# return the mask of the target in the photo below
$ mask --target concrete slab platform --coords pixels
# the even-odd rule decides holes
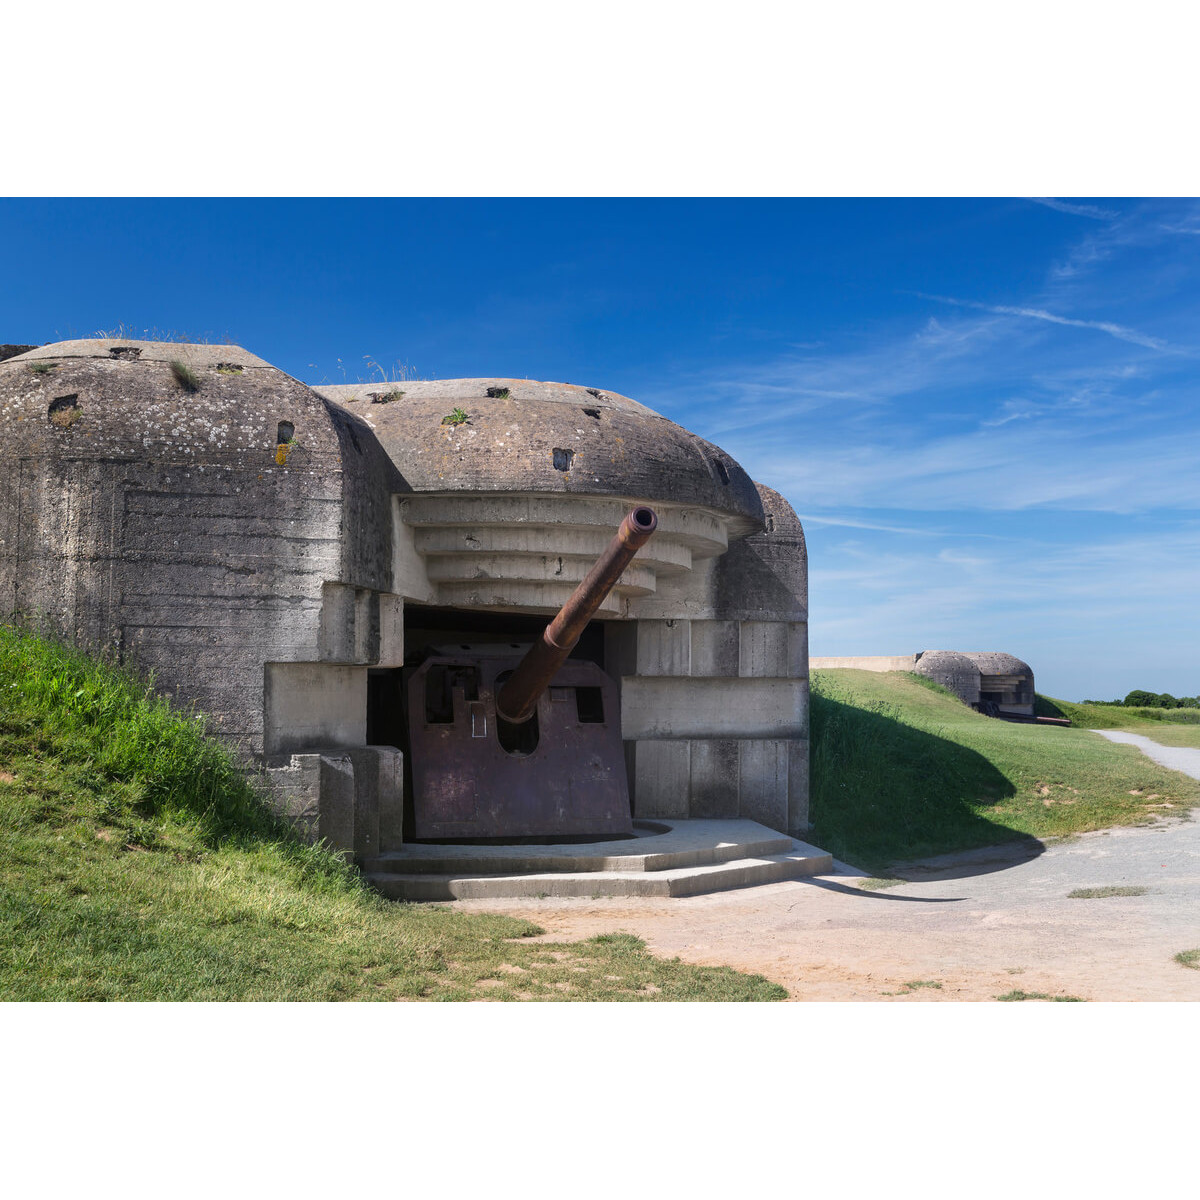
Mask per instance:
[[[681,820],[656,822],[663,832],[647,833],[636,839],[587,845],[497,846],[411,845],[399,851],[373,857],[363,864],[367,882],[391,899],[440,900],[501,897],[576,896],[686,896],[820,874],[832,870],[831,856],[815,847],[775,832],[753,821]]]

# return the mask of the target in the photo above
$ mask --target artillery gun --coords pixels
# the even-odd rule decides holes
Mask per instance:
[[[422,840],[471,840],[537,837],[619,837],[633,834],[616,683],[596,663],[569,659],[570,652],[628,564],[658,527],[653,509],[636,507],[626,516],[612,541],[541,636],[532,646],[485,644],[435,647],[432,655],[408,673],[405,685],[414,836]]]

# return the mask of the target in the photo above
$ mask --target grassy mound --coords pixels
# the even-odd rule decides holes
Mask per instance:
[[[383,901],[340,857],[302,842],[268,810],[254,786],[196,718],[172,711],[142,681],[21,631],[0,627],[0,1000],[180,1000],[493,999],[772,1000],[786,997],[786,990],[758,976],[655,959],[638,939],[616,933],[575,945],[534,942],[541,930],[527,921]]]
[[[1025,839],[1045,839],[1119,825],[1144,823],[1181,813],[1200,801],[1200,782],[1158,766],[1133,747],[1116,745],[1082,728],[1024,725],[983,717],[934,683],[912,675],[839,669],[812,672],[811,726],[813,841],[838,857],[877,871],[896,861]]]

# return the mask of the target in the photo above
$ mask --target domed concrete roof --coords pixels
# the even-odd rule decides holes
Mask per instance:
[[[715,446],[628,397],[596,388],[520,379],[480,378],[375,384],[320,386],[313,390],[363,417],[414,492],[464,492],[609,496],[701,506],[721,514],[735,536],[764,526],[763,505],[753,482],[735,460]],[[445,423],[457,410],[467,418],[459,423]]]
[[[78,459],[225,462],[245,467],[260,461],[264,470],[274,466],[277,446],[289,426],[296,445],[291,467],[301,469],[341,465],[342,442],[351,447],[353,425],[361,429],[360,452],[370,453],[372,439],[364,426],[338,406],[323,400],[308,387],[239,346],[137,341],[124,339],[84,339],[47,344],[0,361],[0,453]],[[172,364],[181,364],[190,374],[180,374]]]
[[[962,656],[974,663],[981,673],[988,675],[1033,675],[1032,668],[1026,663],[1010,654],[999,652],[961,652]]]

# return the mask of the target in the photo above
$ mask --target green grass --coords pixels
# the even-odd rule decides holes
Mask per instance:
[[[779,1000],[786,990],[760,976],[654,958],[638,939],[620,933],[571,944],[533,941],[542,931],[524,920],[388,902],[367,889],[356,872],[334,853],[303,843],[267,809],[249,778],[193,717],[174,712],[139,680],[21,631],[0,627],[0,1000]]]
[[[1077,703],[1038,696],[1034,711],[1039,715],[1068,717],[1074,725],[1090,729],[1123,729],[1133,732],[1139,732],[1156,739],[1162,725],[1193,729],[1200,736],[1200,709],[1170,709]]]
[[[1067,893],[1067,898],[1090,899],[1117,897],[1133,897],[1147,895],[1149,888],[1142,886],[1110,886],[1079,888]]]
[[[1047,993],[1033,992],[1026,992],[1019,990],[1015,990],[995,998],[999,1001],[1006,1002],[1033,1001],[1071,1002],[1083,1002],[1082,998],[1066,995],[1052,995]]]
[[[1193,950],[1184,951],[1174,956],[1174,961],[1186,967],[1194,969],[1200,969],[1200,949],[1191,949]]]
[[[1085,729],[1019,724],[983,717],[940,689],[903,673],[878,673],[843,669],[812,672],[811,735],[811,840],[837,857],[886,876],[889,863],[1020,840],[1059,838],[1094,829],[1145,823],[1182,813],[1200,801],[1200,782],[1156,765],[1133,747],[1110,743]]]

